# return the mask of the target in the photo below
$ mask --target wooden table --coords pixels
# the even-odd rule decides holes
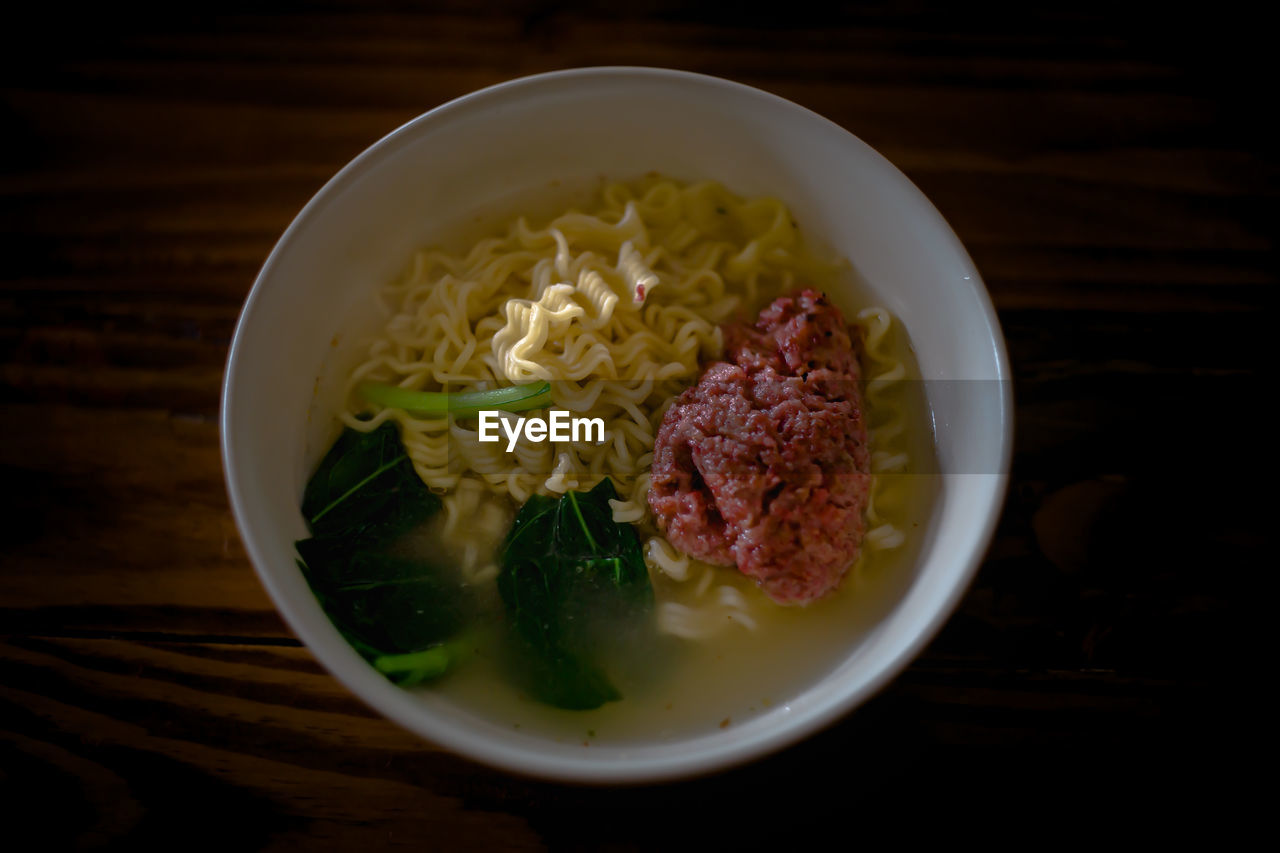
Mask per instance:
[[[395,2],[260,15],[234,2],[132,15],[115,7],[28,10],[5,35],[0,173],[3,533],[0,543],[0,808],[7,836],[30,824],[44,835],[42,849],[332,847],[654,848],[677,839],[725,846],[784,838],[799,825],[832,825],[851,846],[876,826],[927,827],[944,802],[963,807],[966,831],[983,840],[1021,814],[1047,815],[1056,829],[1102,826],[1106,814],[1181,833],[1201,821],[1218,828],[1233,798],[1229,759],[1251,746],[1234,675],[1244,641],[1239,597],[1265,570],[1262,504],[1250,499],[1265,457],[1261,393],[1275,387],[1260,358],[1273,348],[1262,311],[1275,292],[1276,137],[1266,127],[1262,29],[1219,8],[1197,18],[1109,4],[1038,14],[1023,4],[984,14],[910,5],[786,19],[714,5],[692,13],[673,3],[554,5],[509,2],[480,12],[461,2],[411,12]],[[290,219],[331,174],[374,140],[426,109],[480,87],[540,70],[591,64],[645,64],[692,69],[737,79],[802,103],[851,129],[905,171],[947,216],[986,278],[1007,336],[1016,379],[1018,433],[1013,483],[998,534],[973,588],[936,642],[880,696],[827,732],[769,760],[704,780],[634,789],[590,789],[513,778],[444,752],[375,715],[324,672],[281,622],[245,557],[224,495],[215,416],[229,336],[257,269]]]

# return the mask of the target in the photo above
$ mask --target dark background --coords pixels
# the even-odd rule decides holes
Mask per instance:
[[[1011,831],[1026,844],[1077,834],[1084,840],[1227,838],[1262,805],[1250,778],[1264,763],[1261,649],[1270,505],[1261,498],[1273,463],[1269,412],[1276,261],[1275,69],[1269,31],[1239,3],[1173,9],[1159,4],[789,4],[567,3],[227,3],[160,7],[45,5],[6,11],[0,59],[0,477],[0,814],[6,835],[34,828],[46,847],[215,848],[395,846],[626,849],[704,843],[753,847],[823,827],[849,847],[884,831],[985,843]],[[437,750],[375,716],[324,673],[276,617],[238,543],[221,480],[216,421],[222,367],[238,310],[274,240],[325,179],[376,139],[423,111],[476,88],[538,71],[599,64],[657,65],[707,72],[764,88],[825,114],[877,148],[921,187],[952,224],[985,277],[1007,336],[1016,384],[1017,438],[1012,487],[996,539],[971,591],[937,640],[891,687],[834,728],[774,758],[700,781],[632,789],[591,789],[516,779]]]

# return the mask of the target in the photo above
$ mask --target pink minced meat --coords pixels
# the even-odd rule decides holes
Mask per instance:
[[[856,558],[864,532],[863,515],[870,489],[869,455],[861,394],[858,354],[840,311],[818,292],[805,290],[778,299],[763,311],[754,326],[726,327],[726,360],[709,365],[697,385],[685,391],[668,410],[656,438],[649,501],[661,528],[675,548],[711,564],[735,565],[779,604],[804,604],[833,591]]]

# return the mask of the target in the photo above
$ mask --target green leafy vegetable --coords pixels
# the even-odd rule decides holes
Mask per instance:
[[[298,549],[306,565],[308,580],[330,619],[359,650],[368,650],[376,654],[401,654],[422,650],[453,637],[464,627],[471,610],[469,596],[462,585],[449,579],[448,573],[426,561],[364,551],[349,554],[326,540],[313,539],[299,542]]]
[[[550,382],[543,382],[478,391],[458,393],[414,391],[395,386],[376,383],[363,383],[358,390],[367,401],[389,408],[396,408],[420,414],[441,416],[451,414],[460,417],[473,416],[481,410],[501,410],[516,412],[549,407],[552,402]]]
[[[598,663],[601,644],[637,629],[646,630],[653,607],[653,594],[637,535],[632,525],[614,523],[609,500],[618,497],[611,481],[606,479],[589,492],[568,492],[558,500],[535,495],[521,508],[504,545],[498,588],[509,615],[512,669],[534,697],[563,709],[590,709],[622,697]]]
[[[429,561],[399,554],[394,546],[403,535],[429,518],[440,507],[440,499],[431,493],[416,474],[393,424],[387,423],[368,433],[347,429],[328,452],[305,489],[302,508],[313,537],[296,542],[302,570],[327,615],[355,648],[390,678],[405,686],[443,673],[457,656],[445,643],[461,634],[475,607],[470,594],[452,575]]]
[[[429,490],[417,475],[393,424],[389,422],[367,433],[347,428],[323,459],[304,491],[302,510],[313,536],[343,540],[352,550],[384,546],[397,536],[425,520],[440,507],[440,499]]]

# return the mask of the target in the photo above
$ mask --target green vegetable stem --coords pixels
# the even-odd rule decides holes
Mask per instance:
[[[502,410],[514,412],[545,408],[552,404],[551,385],[548,381],[486,390],[458,393],[414,391],[387,384],[363,383],[359,388],[360,394],[369,402],[388,408],[395,408],[419,414],[438,416],[452,414],[458,417],[475,416],[480,410]]]

